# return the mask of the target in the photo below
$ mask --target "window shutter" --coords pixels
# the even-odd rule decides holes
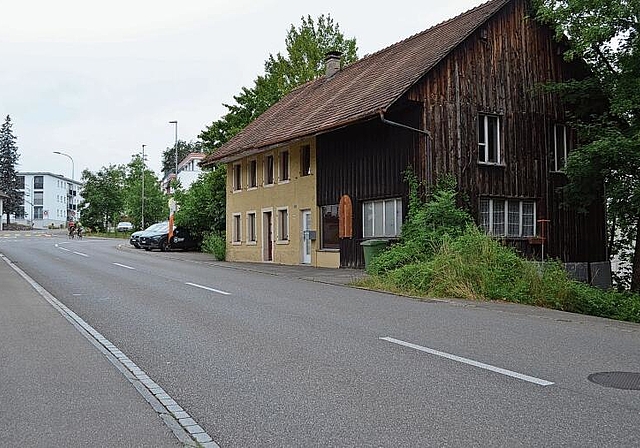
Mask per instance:
[[[352,226],[353,218],[352,203],[350,197],[347,195],[343,195],[340,200],[338,213],[339,217],[339,238],[353,238],[353,233]]]

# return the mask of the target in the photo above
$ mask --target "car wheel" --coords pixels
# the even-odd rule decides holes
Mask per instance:
[[[163,240],[160,244],[160,250],[163,252],[169,251],[170,247],[168,241],[169,240]]]

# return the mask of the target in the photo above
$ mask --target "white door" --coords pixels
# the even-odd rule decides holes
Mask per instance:
[[[310,236],[311,224],[311,210],[303,210],[302,213],[302,263],[309,264],[311,263],[311,240]]]

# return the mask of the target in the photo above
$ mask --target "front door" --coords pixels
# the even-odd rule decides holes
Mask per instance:
[[[273,261],[273,226],[272,211],[267,211],[263,213],[263,239],[262,237],[263,245],[263,261]]]
[[[310,236],[311,224],[311,210],[303,210],[302,213],[302,263],[309,264],[311,263],[311,240]]]

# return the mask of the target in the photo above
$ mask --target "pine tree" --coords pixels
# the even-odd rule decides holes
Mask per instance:
[[[4,211],[7,216],[7,224],[10,224],[10,214],[17,213],[22,202],[22,193],[18,191],[18,176],[15,168],[19,158],[18,149],[16,143],[16,137],[13,135],[11,119],[8,114],[0,129],[0,190],[10,197],[4,201]]]

